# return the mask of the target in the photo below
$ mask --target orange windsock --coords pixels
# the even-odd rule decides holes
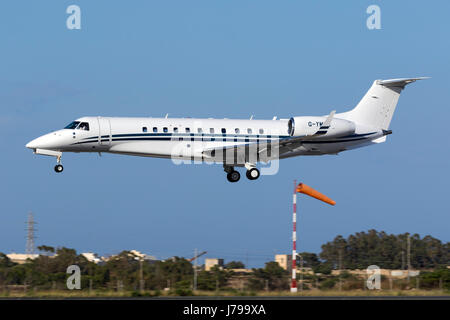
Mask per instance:
[[[302,183],[301,183],[297,186],[296,190],[297,192],[305,194],[322,201],[327,203],[331,205],[335,205],[336,203],[335,201],[331,199],[314,189]]]

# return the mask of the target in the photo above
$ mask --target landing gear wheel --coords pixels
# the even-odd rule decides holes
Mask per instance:
[[[227,174],[227,178],[229,182],[235,182],[239,181],[240,177],[240,173],[237,171],[233,171]]]
[[[259,170],[257,168],[253,168],[249,170],[246,173],[247,178],[250,180],[255,180],[259,178],[260,174]]]
[[[54,168],[55,172],[60,173],[63,171],[63,166],[61,164],[57,164]]]

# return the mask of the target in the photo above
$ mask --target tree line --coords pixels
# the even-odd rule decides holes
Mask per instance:
[[[0,286],[11,286],[15,285],[26,286],[41,290],[64,289],[68,275],[66,272],[69,265],[77,265],[81,272],[81,287],[85,289],[92,288],[98,290],[109,290],[118,291],[122,290],[135,291],[142,289],[147,290],[160,290],[169,289],[181,293],[189,291],[193,288],[193,279],[194,269],[192,263],[183,258],[176,257],[163,261],[151,261],[141,260],[130,251],[123,251],[117,255],[112,257],[104,263],[98,264],[89,261],[82,255],[77,254],[74,249],[64,248],[55,249],[46,245],[47,250],[55,251],[56,256],[42,255],[35,259],[23,264],[15,264],[4,254],[0,252]],[[223,268],[216,266],[209,271],[199,269],[197,273],[197,290],[218,290],[226,287],[229,279],[234,275],[233,269],[244,267],[243,263],[238,261],[232,261]],[[257,290],[267,287],[272,290],[280,290],[289,288],[284,280],[288,272],[274,262],[268,262],[264,268],[255,269],[256,273],[250,285],[246,289]]]
[[[123,251],[104,263],[96,264],[87,260],[84,256],[69,248],[55,248],[48,246],[42,246],[38,249],[44,253],[24,264],[15,264],[4,254],[0,252],[0,286],[23,285],[45,290],[65,288],[67,267],[74,264],[80,266],[82,288],[93,288],[97,290],[161,290],[168,289],[183,292],[191,290],[194,286],[194,265],[184,258],[176,257],[162,261],[142,261],[130,251]],[[410,257],[411,267],[415,269],[443,269],[450,286],[450,270],[446,268],[450,260],[449,242],[443,243],[439,240],[430,236],[422,237],[408,234],[392,235],[374,230],[352,234],[346,238],[340,235],[330,242],[324,244],[320,253],[300,252],[297,263],[313,269],[316,274],[330,275],[332,269],[364,269],[371,265],[376,265],[381,268],[396,269],[406,269],[409,237]],[[222,268],[216,267],[209,271],[198,268],[196,286],[197,290],[220,290],[228,287],[232,279],[245,277],[245,289],[258,291],[263,290],[288,290],[290,272],[282,268],[275,262],[267,262],[263,268],[254,268],[253,272],[244,276],[236,274],[233,270],[246,267],[239,261],[231,261]]]
[[[397,235],[389,234],[383,231],[370,230],[367,232],[360,232],[351,235],[346,238],[339,235],[332,241],[321,246],[322,250],[319,256],[322,264],[328,265],[334,269],[364,269],[371,265],[376,265],[381,268],[390,269],[407,269],[408,265],[408,254],[409,256],[409,262],[412,269],[434,269],[448,266],[450,261],[450,242],[442,243],[440,240],[428,235],[422,238],[417,234],[411,235],[407,233]]]

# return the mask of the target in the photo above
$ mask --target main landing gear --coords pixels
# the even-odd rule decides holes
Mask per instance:
[[[227,174],[227,180],[230,182],[236,182],[240,180],[240,173],[233,168],[235,167],[229,166],[224,166],[224,170]],[[259,170],[255,167],[248,167],[247,170],[246,175],[249,180],[255,180],[259,178],[260,174]]]
[[[240,180],[240,173],[237,171],[234,170],[232,171],[231,172],[227,174],[227,178],[229,182],[236,182]]]
[[[255,180],[259,178],[260,174],[259,170],[257,168],[253,168],[249,170],[247,170],[246,175],[249,180]]]

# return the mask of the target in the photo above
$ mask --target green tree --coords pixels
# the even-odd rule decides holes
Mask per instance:
[[[289,287],[288,275],[289,275],[288,271],[284,270],[277,262],[272,261],[265,264],[265,269],[253,269],[253,273],[249,281],[249,289],[254,290],[261,290],[266,287],[270,290],[287,290]]]
[[[420,287],[427,289],[438,289],[442,284],[442,289],[449,291],[450,289],[450,269],[446,268],[440,268],[432,272],[427,272],[421,273],[419,277],[420,279]]]
[[[225,265],[225,269],[241,269],[245,268],[245,265],[240,261],[232,261],[230,262]]]
[[[160,261],[150,264],[144,264],[144,277],[147,284],[148,282],[148,288],[153,289],[157,289],[159,290],[165,288],[169,285],[172,287],[176,287],[178,282],[182,282],[177,286],[186,286],[186,283],[192,284],[193,278],[193,265],[184,258],[174,257],[164,261]]]
[[[55,253],[55,248],[50,246],[42,245],[40,246],[39,246],[36,248],[40,251],[48,253]]]
[[[408,233],[397,235],[389,235],[382,231],[370,230],[367,232],[360,232],[350,236],[346,239],[339,235],[334,240],[323,245],[320,257],[322,261],[331,265],[335,269],[339,268],[341,263],[343,268],[356,269],[364,269],[371,265],[377,265],[382,268],[396,269],[405,268],[406,264],[407,238],[410,237],[411,250],[411,265],[415,268],[436,268],[446,265],[450,259],[450,253],[448,249],[449,243],[444,244],[439,240],[428,235],[421,239],[418,234],[410,235]]]
[[[308,268],[313,268],[317,266],[321,263],[317,254],[313,253],[306,252],[302,252],[297,254],[297,266],[300,266],[300,256],[303,260],[303,267]]]
[[[0,252],[0,268],[7,268],[12,267],[16,264],[11,261],[6,254]]]
[[[197,288],[201,290],[213,290],[220,289],[226,287],[227,283],[229,279],[232,275],[232,271],[224,270],[217,266],[213,266],[210,271],[202,271],[198,273]]]

